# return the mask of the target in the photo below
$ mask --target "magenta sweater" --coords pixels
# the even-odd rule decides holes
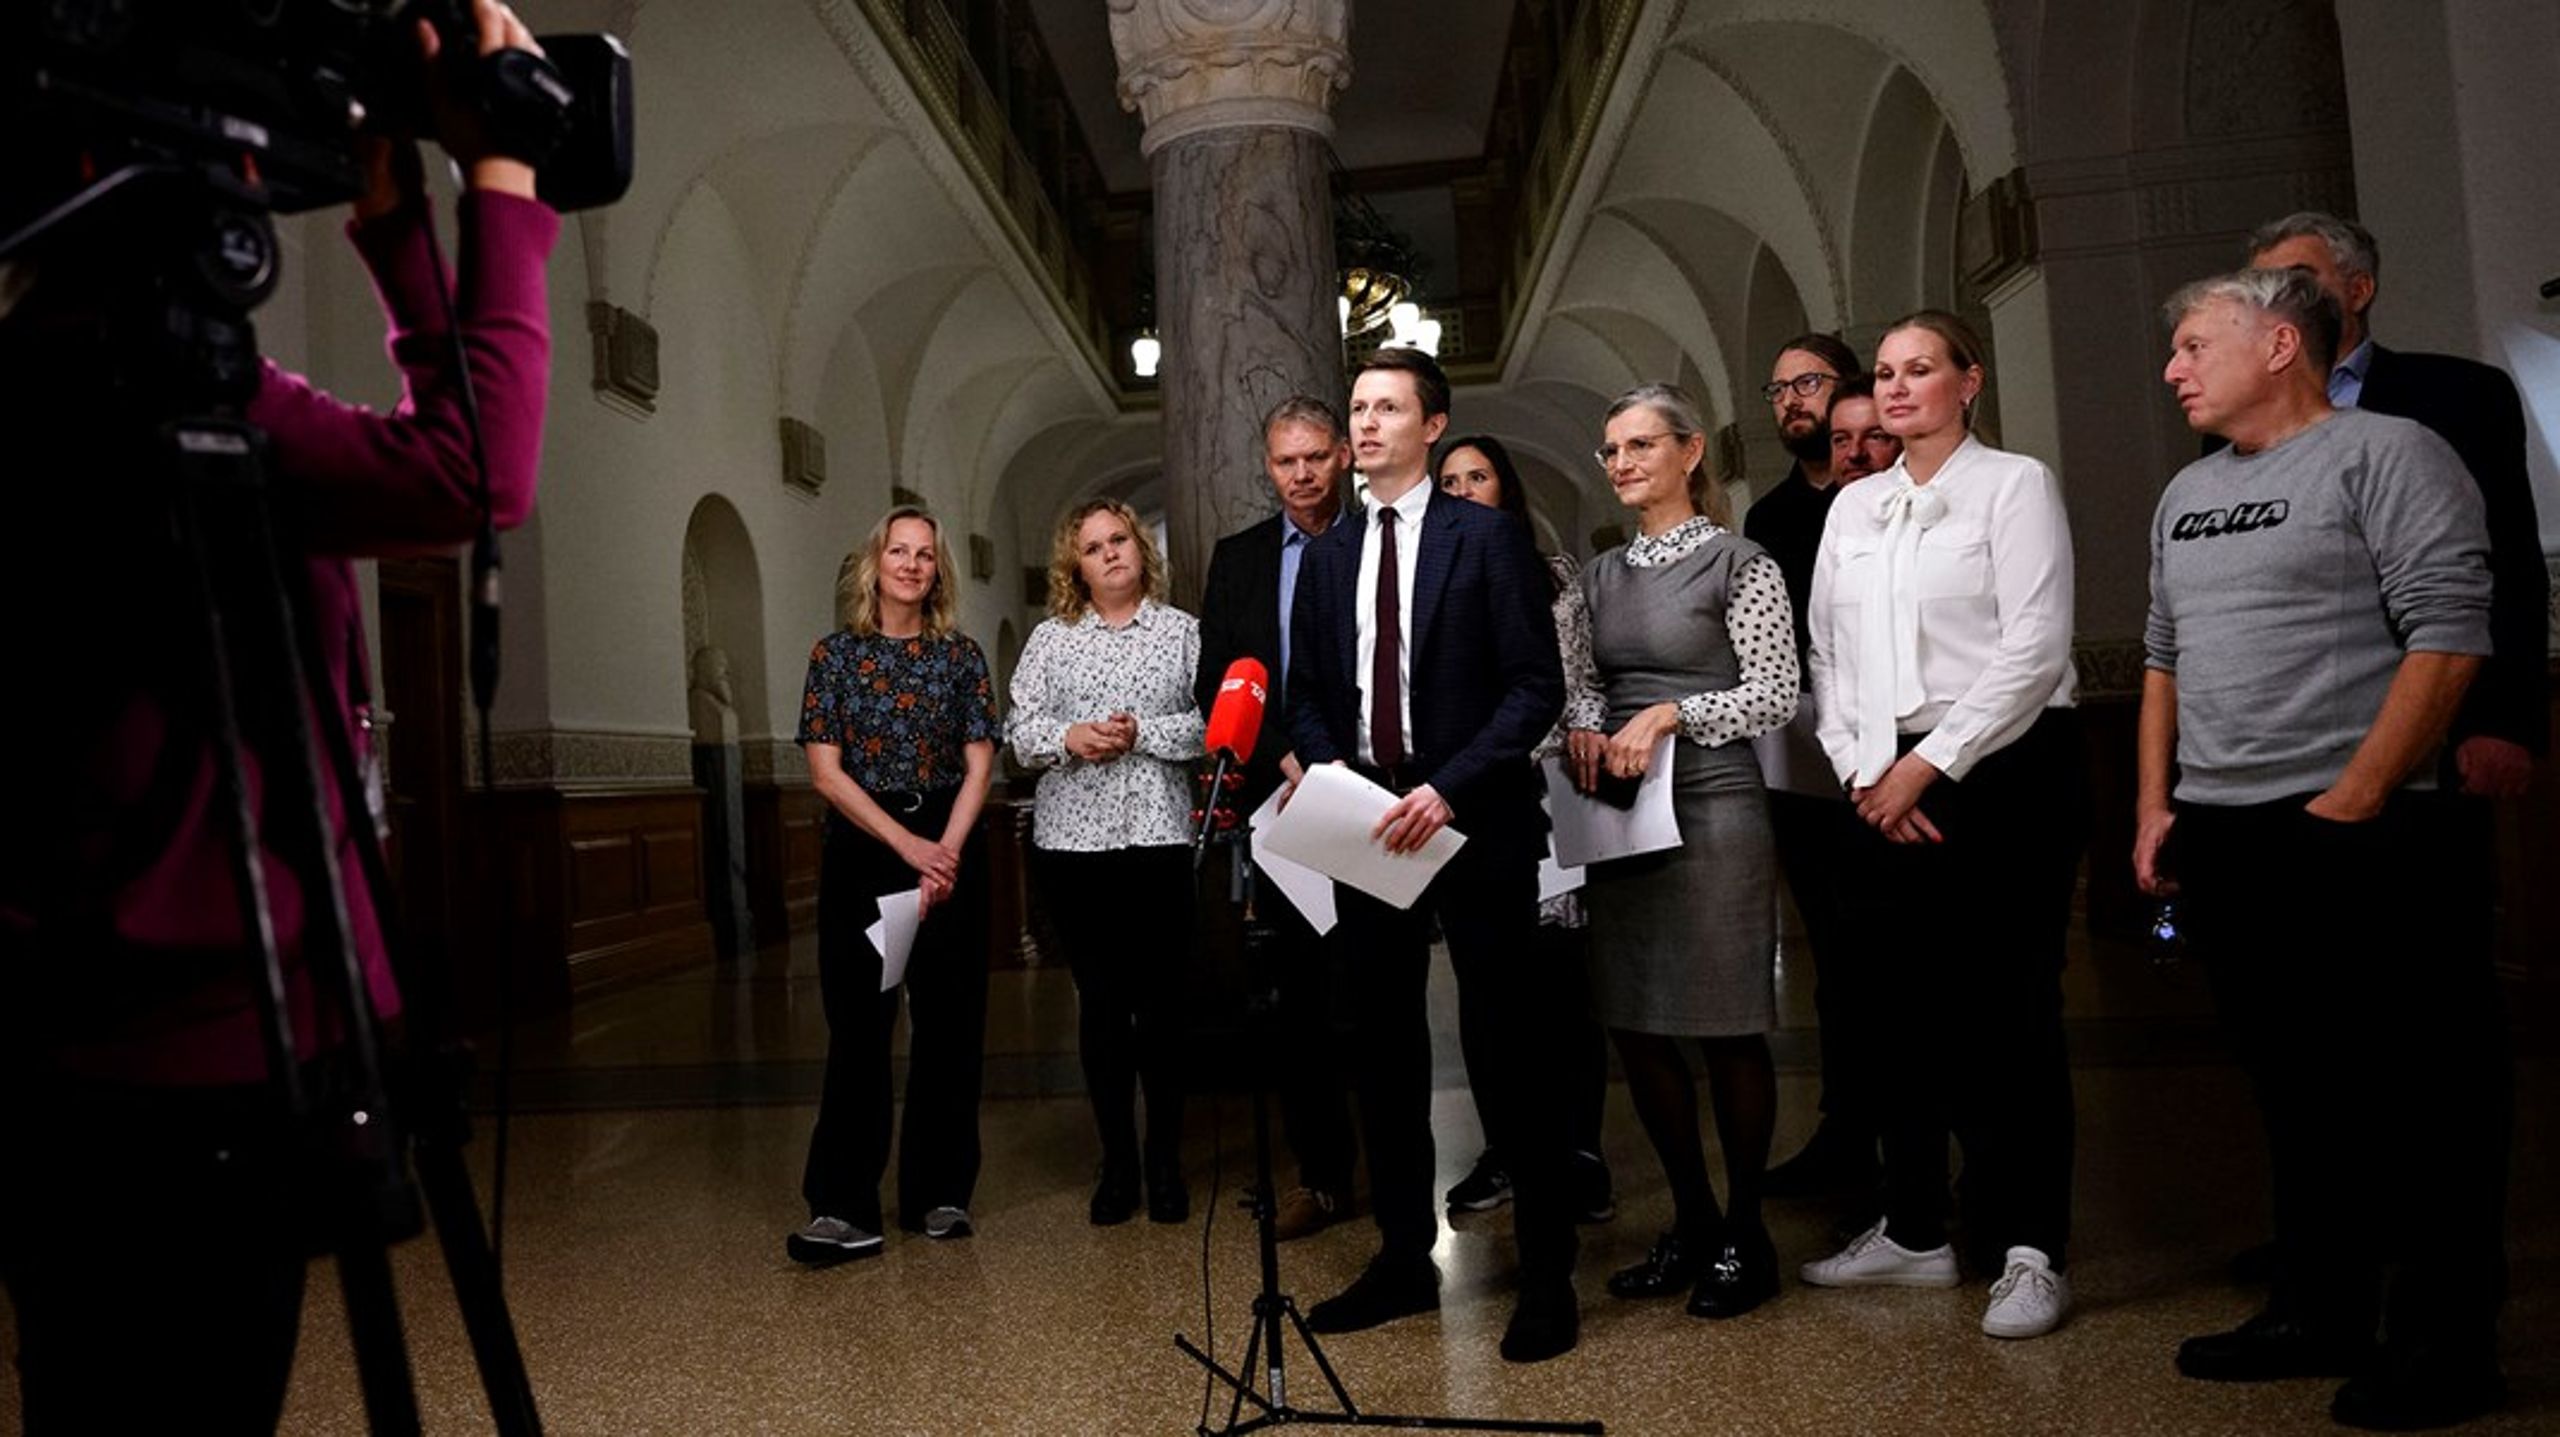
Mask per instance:
[[[50,880],[0,890],[0,933],[11,956],[54,973],[96,965],[120,975],[108,982],[72,977],[65,1009],[30,1024],[46,1053],[34,1065],[106,1082],[154,1085],[260,1082],[267,1067],[246,970],[244,928],[227,866],[210,744],[195,724],[178,724],[163,702],[140,690],[111,704],[99,731],[75,736],[67,761],[86,766],[48,791],[73,794],[47,822],[58,830]],[[387,413],[345,403],[269,363],[248,417],[271,433],[278,505],[309,546],[313,633],[320,635],[332,683],[319,716],[356,734],[348,672],[361,659],[360,598],[351,559],[445,549],[472,537],[476,489],[459,391],[439,371],[447,343],[420,211],[349,225],[389,321],[389,353],[403,375],[403,398]],[[558,234],[558,217],[534,201],[474,192],[460,203],[459,314],[483,421],[498,526],[521,524],[533,502],[549,373],[545,263]],[[301,967],[305,895],[270,851],[266,877],[288,971],[295,1029],[305,1055],[335,1042],[336,1034],[312,1031],[310,982]],[[401,1006],[352,841],[340,843],[357,945],[377,1012],[387,1019]],[[331,779],[327,798],[341,825],[366,821],[360,799],[351,809]],[[172,625],[180,643],[191,642],[192,620]],[[168,746],[181,754],[172,784]]]

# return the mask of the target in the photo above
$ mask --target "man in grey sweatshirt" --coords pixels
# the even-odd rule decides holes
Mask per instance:
[[[2147,892],[2181,894],[2187,928],[2265,1113],[2281,1274],[2267,1310],[2235,1330],[2187,1340],[2179,1370],[2206,1381],[2341,1376],[2331,1416],[2350,1426],[2390,1428],[2458,1422],[2503,1403],[2494,1325],[2504,1289],[2503,1210],[2511,1089],[2490,955],[2446,911],[2449,798],[2435,792],[2433,758],[2490,644],[2488,545],[2480,497],[2452,448],[2415,422],[2330,406],[2325,383],[2342,322],[2335,302],[2299,271],[2255,269],[2187,286],[2166,307],[2175,334],[2165,375],[2192,427],[2231,442],[2174,477],[2154,514],[2134,866]]]

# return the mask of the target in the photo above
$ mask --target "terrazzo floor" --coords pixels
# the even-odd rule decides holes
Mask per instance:
[[[1249,1162],[1249,1106],[1238,1095],[1195,1100],[1188,1153],[1194,1221],[1094,1230],[1083,1216],[1096,1151],[1072,1075],[1072,993],[1062,972],[998,974],[992,1006],[977,1237],[944,1244],[894,1234],[883,1258],[806,1272],[784,1258],[824,1034],[807,943],[747,963],[697,971],[606,996],[523,1033],[506,1241],[508,1291],[548,1432],[572,1434],[1168,1434],[1194,1431],[1204,1411],[1202,1374],[1172,1346],[1177,1332],[1239,1358],[1257,1273],[1252,1229],[1233,1203]],[[1443,1311],[1326,1343],[1355,1401],[1367,1411],[1603,1421],[1610,1433],[2327,1433],[2325,1381],[2228,1388],[2182,1381],[2169,1365],[2178,1338],[2238,1322],[2259,1298],[2224,1279],[2223,1261],[2263,1232],[2263,1172],[2247,1093],[2212,1041],[2199,973],[2084,940],[2076,945],[2070,987],[2080,1130],[2072,1322],[2046,1340],[2000,1344],[1976,1330],[1983,1290],[1823,1292],[1795,1285],[1792,1265],[1829,1250],[1834,1215],[1816,1204],[1775,1204],[1771,1221],[1790,1280],[1778,1301],[1725,1325],[1606,1297],[1602,1276],[1637,1257],[1669,1216],[1668,1196],[1621,1088],[1613,1085],[1607,1131],[1622,1213],[1582,1232],[1583,1342],[1569,1357],[1529,1369],[1506,1366],[1494,1351],[1508,1308],[1508,1216],[1498,1212],[1442,1228]],[[2532,1043],[2519,1069],[2520,1108],[2505,1357],[2514,1400],[2482,1433],[2560,1432],[2560,1244],[2544,1221],[2560,1197],[2559,1068]],[[461,1327],[431,1238],[395,1254],[429,1431],[489,1431]],[[315,1267],[285,1431],[334,1434],[364,1430],[333,1275]],[[1455,1049],[1445,965],[1435,988],[1439,1057],[1435,1117],[1443,1185],[1462,1175],[1479,1142]],[[1283,1285],[1309,1306],[1354,1276],[1372,1249],[1371,1229],[1354,1222],[1282,1249]],[[1815,1089],[1809,983],[1782,982],[1782,1153],[1810,1128]],[[1292,1346],[1287,1369],[1293,1403],[1331,1405],[1315,1366]],[[0,1385],[0,1430],[16,1430],[14,1381]]]

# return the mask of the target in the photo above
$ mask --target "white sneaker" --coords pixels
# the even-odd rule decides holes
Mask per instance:
[[[1799,1278],[1809,1285],[1832,1287],[1889,1286],[1951,1289],[1960,1283],[1957,1261],[1951,1245],[1945,1244],[1921,1253],[1900,1246],[1885,1235],[1885,1223],[1880,1221],[1833,1256],[1802,1264]]]
[[[2032,1247],[2018,1246],[2007,1249],[2005,1273],[1990,1289],[1990,1300],[1982,1320],[1982,1330],[1989,1336],[2016,1339],[2039,1337],[2053,1331],[2064,1319],[2072,1302],[2067,1276],[2053,1270],[2045,1253]]]
[[[788,1236],[785,1248],[792,1259],[805,1265],[823,1266],[877,1254],[883,1249],[883,1237],[834,1216],[814,1216],[804,1227]]]

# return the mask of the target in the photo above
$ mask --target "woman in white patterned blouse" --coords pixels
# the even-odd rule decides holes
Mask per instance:
[[[1188,849],[1188,761],[1202,754],[1203,721],[1192,691],[1200,641],[1195,619],[1164,604],[1163,560],[1133,511],[1116,500],[1093,500],[1072,510],[1057,530],[1049,576],[1049,616],[1032,633],[1015,670],[1007,732],[1018,760],[1042,772],[1034,803],[1037,883],[1076,980],[1080,1011],[1080,1056],[1103,1147],[1102,1174],[1088,1211],[1095,1226],[1125,1222],[1140,1204],[1141,1152],[1135,1115],[1137,1091],[1143,1085],[1147,1120],[1143,1159],[1146,1207],[1153,1222],[1182,1222],[1189,1216],[1179,1154],[1182,1115],[1178,1018],[1192,936],[1193,891]]]

